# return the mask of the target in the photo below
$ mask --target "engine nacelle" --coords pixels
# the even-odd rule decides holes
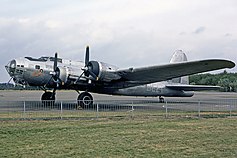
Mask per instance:
[[[109,82],[113,80],[117,80],[121,78],[119,75],[114,73],[117,69],[118,71],[118,67],[105,63],[101,62],[94,61],[90,61],[88,65],[88,67],[97,77],[98,75],[98,80],[101,81]]]
[[[94,61],[90,61],[88,64],[88,69],[92,72],[98,77],[97,80],[107,82],[109,82],[113,80],[117,80],[121,78],[118,74],[114,73],[117,69],[118,71],[118,67],[106,63]],[[80,69],[74,69],[66,67],[60,67],[59,65],[58,70],[59,74],[59,78],[64,84],[68,82],[68,80],[77,80],[78,78],[78,76],[84,72]],[[85,72],[85,76],[89,77],[89,79],[93,80],[94,78],[87,72]]]
[[[64,67],[58,67],[59,71],[59,78],[62,82],[63,84],[67,82],[68,81],[69,71],[68,73],[68,68]]]

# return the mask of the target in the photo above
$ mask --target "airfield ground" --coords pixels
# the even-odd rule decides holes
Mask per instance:
[[[195,119],[150,119],[138,118],[133,120],[125,119],[108,119],[99,121],[91,120],[84,120],[38,121],[0,121],[0,153],[1,157],[77,157],[195,157],[237,157],[237,135],[236,130],[237,118]]]
[[[27,90],[19,91],[3,90],[1,91],[0,92],[0,101],[39,101],[43,92],[44,91],[25,91]],[[192,97],[183,98],[177,97],[172,98],[168,97],[164,98],[167,100],[183,100],[188,101],[207,100],[226,99],[237,99],[237,93],[233,93],[215,92],[195,92],[195,95]],[[94,94],[92,93],[94,100],[140,100],[138,99],[147,100],[151,100],[158,99],[157,97],[151,98],[153,97],[140,97],[120,96],[115,96],[98,94]],[[69,90],[60,90],[58,91],[57,92],[56,99],[59,100],[76,100],[79,94],[75,91]]]
[[[0,157],[237,157],[237,121],[236,117],[214,118],[192,118],[174,117],[167,119],[163,117],[141,117],[132,118],[128,117],[108,117],[99,119],[83,120],[15,120],[0,121]],[[9,100],[14,101],[40,100],[42,91],[0,91],[0,101],[5,101]],[[191,98],[165,98],[169,100],[183,99],[187,101],[199,100],[236,99],[237,93],[204,92],[200,93]],[[95,100],[127,100],[150,99],[150,98],[110,96],[94,94]],[[73,91],[58,91],[57,96],[57,100],[75,100],[77,97],[77,93]]]

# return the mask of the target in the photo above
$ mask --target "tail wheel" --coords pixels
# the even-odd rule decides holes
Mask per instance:
[[[87,92],[85,92],[81,93],[78,97],[77,102],[78,102],[78,106],[80,106],[82,108],[89,108],[93,106],[93,98],[91,94]]]
[[[166,102],[165,101],[164,98],[160,96],[159,98],[159,102],[162,103]]]

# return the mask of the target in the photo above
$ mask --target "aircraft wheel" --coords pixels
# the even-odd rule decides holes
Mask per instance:
[[[89,108],[93,106],[93,98],[91,94],[87,92],[85,92],[81,93],[78,97],[77,102],[78,102],[78,106],[82,107],[80,108],[85,108],[85,109]]]
[[[42,104],[47,106],[52,105],[54,105],[55,101],[55,94],[51,92],[47,92],[43,93],[43,94],[41,98]]]
[[[160,96],[159,98],[159,102],[162,103],[164,103],[165,102],[163,97]]]

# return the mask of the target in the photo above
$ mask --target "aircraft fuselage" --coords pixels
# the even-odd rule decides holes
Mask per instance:
[[[17,84],[23,85],[38,86],[42,88],[45,91],[41,97],[42,102],[55,101],[56,90],[61,89],[73,89],[77,91],[85,91],[80,93],[77,99],[78,103],[78,106],[83,107],[93,105],[93,98],[90,92],[113,95],[141,96],[150,97],[154,97],[159,96],[161,102],[165,101],[161,96],[178,97],[189,97],[193,96],[193,90],[211,90],[218,89],[218,86],[193,85],[189,85],[189,80],[187,75],[225,68],[231,68],[235,66],[234,62],[227,60],[214,59],[208,60],[200,60],[188,62],[185,53],[180,50],[176,51],[172,57],[170,64],[149,66],[137,68],[118,69],[118,67],[105,63],[97,61],[89,61],[89,47],[86,46],[85,62],[80,62],[58,58],[58,54],[56,52],[54,57],[42,57],[38,59],[29,57],[15,59],[10,61],[5,67],[13,81]],[[52,89],[54,91],[48,91],[48,89]]]
[[[107,82],[95,82],[89,78],[89,85],[87,78],[84,76],[83,78],[79,78],[83,73],[84,63],[79,61],[75,61],[62,59],[58,59],[58,67],[60,70],[59,76],[63,83],[58,85],[57,89],[72,89],[93,92],[97,93],[118,95],[137,96],[155,97],[158,96],[183,97],[189,97],[193,96],[194,92],[186,92],[167,88],[164,86],[168,83],[167,81],[141,85],[142,86],[136,86],[136,84],[132,84],[128,85],[127,81],[121,81],[120,83],[114,84],[112,79],[117,76],[113,76],[111,78],[109,73],[103,75],[104,78],[107,78]],[[23,85],[38,86],[42,86],[49,88],[54,88],[56,83],[52,77],[53,69],[53,58],[44,57],[41,61],[30,58],[20,58],[10,61],[6,68],[8,72],[13,79],[15,83]],[[103,64],[103,68],[110,71],[117,70],[118,68],[105,63],[99,63]],[[73,84],[76,82],[78,84]]]

